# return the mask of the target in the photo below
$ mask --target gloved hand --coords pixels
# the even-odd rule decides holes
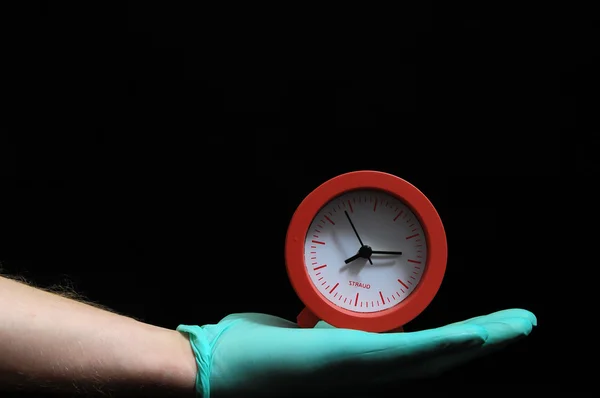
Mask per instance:
[[[302,329],[292,322],[270,315],[250,313],[228,315],[216,325],[194,326],[181,325],[176,329],[189,336],[198,366],[196,388],[199,396],[204,398],[268,396],[284,397],[295,396],[325,396],[377,387],[391,381],[401,381],[433,376],[529,334],[538,321],[529,310],[510,309],[433,329],[415,332],[377,334],[345,329],[334,328],[322,322],[312,329]]]

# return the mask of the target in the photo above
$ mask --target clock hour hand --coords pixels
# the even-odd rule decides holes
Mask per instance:
[[[371,249],[370,254],[374,254],[395,255],[402,255],[402,252],[396,251],[378,251],[372,250]],[[368,250],[364,249],[362,254],[361,251],[345,260],[345,264],[347,264],[357,259],[365,256],[364,252]],[[368,248],[368,246],[363,246],[364,248]],[[369,261],[370,259],[370,255],[369,257]]]
[[[361,246],[361,251],[365,247],[369,247],[364,245],[352,221],[347,211],[344,211],[345,214],[357,238]],[[356,258],[363,257],[367,258],[370,264],[373,264],[370,258],[370,255],[365,257],[363,253]],[[359,253],[360,255],[360,251],[359,249]]]

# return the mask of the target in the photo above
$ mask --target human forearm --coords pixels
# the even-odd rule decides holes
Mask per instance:
[[[193,396],[196,367],[195,360],[187,339],[178,332],[150,325],[0,277],[0,390],[22,388],[33,390],[49,389],[66,391],[130,393],[140,392],[143,396],[172,392],[180,396]]]

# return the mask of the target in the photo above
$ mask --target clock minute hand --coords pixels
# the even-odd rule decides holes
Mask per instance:
[[[345,214],[356,236],[362,248],[363,247],[365,246],[362,241],[351,219],[347,211],[344,211]],[[373,264],[370,258],[368,258],[369,263],[372,264]]]
[[[356,236],[362,248],[364,245],[353,223],[347,211],[344,211],[345,214]]]

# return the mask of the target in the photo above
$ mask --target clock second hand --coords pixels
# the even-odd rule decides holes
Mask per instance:
[[[344,211],[345,214],[361,246],[361,248],[365,246],[362,241],[350,217],[347,211]],[[351,260],[350,259],[346,260],[346,264],[358,258],[359,257],[361,257],[358,253],[356,257]],[[368,260],[371,265],[373,264],[369,256]]]
[[[358,253],[345,260],[345,264],[348,264],[353,261],[356,260],[362,256]]]
[[[372,254],[380,254],[397,255],[402,255],[402,252],[398,251],[378,251],[374,250],[373,249]]]

